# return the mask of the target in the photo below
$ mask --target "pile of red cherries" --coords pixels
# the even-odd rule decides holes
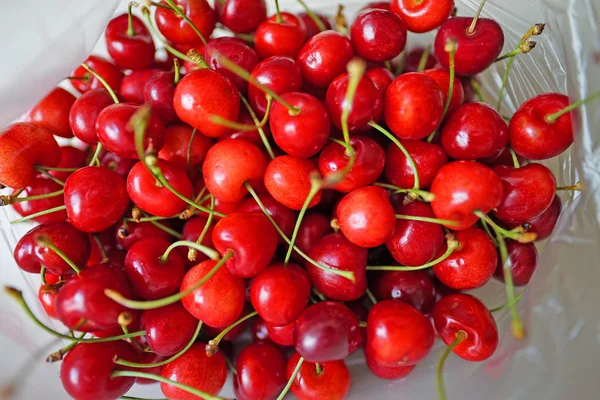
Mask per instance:
[[[67,326],[63,334],[39,322],[18,289],[5,288],[43,330],[64,339],[68,345],[49,355],[48,362],[62,361],[60,379],[72,399],[115,399],[125,395],[134,384],[158,383],[167,399],[217,399],[229,374],[238,400],[280,399],[289,391],[301,399],[344,399],[352,389],[345,358],[363,349],[369,370],[380,379],[402,379],[428,356],[437,337],[448,346],[440,363],[452,352],[467,361],[480,362],[492,356],[498,344],[498,329],[491,310],[474,296],[462,292],[482,287],[495,276],[506,283],[507,303],[497,309],[511,309],[513,335],[521,339],[526,333],[516,310],[515,286],[527,285],[538,262],[534,241],[549,237],[561,212],[557,190],[580,190],[579,184],[558,188],[553,172],[539,162],[563,153],[573,142],[571,111],[589,99],[570,104],[567,95],[549,93],[530,98],[509,118],[498,111],[507,76],[495,107],[484,103],[476,76],[494,63],[525,56],[536,44],[529,39],[542,33],[544,24],[533,25],[512,51],[503,55],[504,37],[501,26],[495,20],[475,16],[455,17],[453,1],[394,0],[367,4],[348,25],[341,7],[335,20],[307,9],[302,15],[279,11],[268,17],[265,0],[217,0],[215,10],[205,0],[169,0],[129,6],[129,12],[112,19],[104,32],[110,60],[93,55],[67,77],[78,97],[57,86],[19,122],[5,128],[0,135],[0,184],[14,190],[0,197],[23,217],[13,223],[32,220],[40,223],[21,238],[13,253],[18,266],[25,272],[41,275],[39,299],[48,316]],[[405,49],[408,31],[418,33],[438,30],[431,48]],[[86,146],[59,146],[56,137],[75,138]],[[155,41],[168,52],[167,60],[157,61]],[[137,6],[146,20],[131,13]],[[437,380],[443,394],[443,375]]]

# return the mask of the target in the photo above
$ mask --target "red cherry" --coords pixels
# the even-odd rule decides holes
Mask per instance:
[[[51,290],[47,290],[42,284],[38,290],[38,299],[44,310],[49,317],[54,319],[58,319],[56,313],[54,304],[57,294],[57,292]]]
[[[404,378],[412,372],[417,365],[405,366],[387,366],[380,363],[375,359],[367,352],[365,352],[365,357],[367,366],[372,373],[376,376],[382,379],[391,380],[396,380]]]
[[[365,72],[365,76],[369,78],[373,82],[375,86],[379,91],[382,97],[382,99],[387,89],[395,78],[394,74],[386,68],[382,67],[371,67]]]
[[[526,223],[528,233],[529,232],[535,232],[537,236],[536,240],[542,240],[550,236],[553,231],[561,212],[562,207],[560,197],[555,196],[549,208],[543,213]],[[512,229],[520,224],[508,224]]]
[[[83,62],[104,79],[111,88],[116,89],[120,87],[123,74],[119,68],[111,62],[102,57],[91,55]],[[71,77],[82,78],[86,79],[71,79],[70,82],[75,89],[81,93],[84,93],[93,89],[104,89],[104,85],[96,78],[89,73],[86,69],[80,66],[71,73]]]
[[[534,272],[538,262],[538,254],[535,246],[531,243],[521,243],[508,239],[506,242],[513,284],[516,286],[524,286],[528,284]],[[495,275],[500,280],[504,281],[504,272],[502,260],[499,256]]]
[[[333,232],[333,230],[330,225],[330,219],[324,214],[318,212],[308,211],[305,215],[300,225],[295,244],[303,253],[308,254],[312,248],[318,241],[320,239],[327,234]],[[295,251],[293,255],[298,261],[303,260]]]
[[[500,155],[493,159],[483,159],[479,161],[483,163],[493,167],[496,165],[503,165],[509,167],[513,167],[514,163],[511,152],[510,148],[506,147],[500,154]],[[516,156],[519,163],[519,165],[523,166],[527,164],[528,160],[521,156],[517,154]]]
[[[426,49],[422,47],[415,47],[407,53],[403,68],[403,73],[412,72],[418,72],[418,68],[422,57]],[[429,52],[427,55],[425,63],[425,70],[433,68],[437,63],[436,57]]]
[[[205,136],[200,134],[194,134],[190,147],[190,141],[192,138],[193,130],[190,126],[183,124],[169,125],[165,130],[164,139],[164,145],[157,155],[161,158],[182,169],[187,169],[188,165],[191,171],[199,170],[209,150],[213,146],[213,141]],[[188,147],[189,149],[189,162],[188,159]]]
[[[266,19],[267,11],[266,0],[225,0],[224,2],[215,2],[215,9],[218,15],[219,21],[230,30],[235,33],[247,33],[255,31],[261,22]]]
[[[26,234],[21,238],[15,246],[13,253],[13,257],[16,263],[19,267],[22,270],[29,273],[35,273],[39,274],[41,271],[41,265],[39,261],[35,255],[33,250],[36,245],[34,241],[34,236]]]
[[[283,22],[278,22],[278,15],[273,15],[262,21],[256,30],[254,44],[258,53],[263,59],[273,56],[285,56],[295,58],[298,54],[306,39],[306,28],[303,22],[300,18],[293,14],[285,12],[280,12]]]
[[[433,79],[422,73],[406,73],[395,79],[386,91],[384,102],[384,115],[386,123],[395,135],[401,139],[414,140],[421,139],[432,133],[438,126],[441,120],[444,106],[442,91]]]
[[[253,186],[265,175],[266,162],[265,157],[257,146],[244,140],[236,139],[232,139],[219,142],[212,146],[208,152],[202,168],[203,176],[207,189],[215,198],[225,202],[233,203],[241,200],[247,192],[244,183],[248,182]]]
[[[379,363],[385,366],[397,367],[414,365],[426,357],[432,349],[435,337],[432,325],[427,318],[416,309],[410,305],[397,300],[384,300],[375,304],[369,313],[367,324],[367,338],[365,350]]]
[[[302,86],[302,76],[298,64],[292,59],[288,57],[269,57],[258,64],[252,71],[251,76],[261,84],[269,88],[280,95],[290,92],[296,92],[300,90]],[[254,85],[250,84],[248,88],[248,98],[253,108],[259,116],[264,116],[268,104],[265,93],[261,89]]]
[[[291,237],[297,218],[297,213],[277,201],[267,193],[261,193],[258,196],[269,214],[273,219],[277,225],[287,237]],[[248,198],[241,203],[237,209],[237,211],[247,213],[261,213],[263,212],[254,198]],[[283,239],[280,236],[278,239],[280,243],[284,243]],[[296,245],[299,245],[298,236],[296,241]]]
[[[163,73],[160,69],[152,68],[150,69],[145,69],[131,72],[130,74],[123,77],[119,91],[119,97],[125,101],[137,104],[144,104],[144,90],[147,83],[154,75],[160,72]]]
[[[23,217],[45,210],[64,205],[64,197],[60,195],[42,199],[23,201],[12,204],[12,207]],[[23,192],[24,197],[42,195],[62,190],[62,187],[53,181],[42,177],[36,177],[33,181],[23,188]],[[62,210],[44,215],[32,219],[40,223],[60,222],[66,220],[66,211]],[[15,190],[13,194],[17,192]]]
[[[390,60],[400,54],[404,49],[406,43],[407,33],[406,26],[399,16],[389,11],[378,9],[366,9],[358,14],[350,29],[352,43],[358,55],[370,61],[378,62]]]
[[[252,343],[272,343],[269,337],[267,330],[266,323],[263,319],[256,315],[252,320],[250,324],[250,332],[252,336]],[[292,342],[293,345],[293,339]]]
[[[396,224],[394,210],[390,202],[389,196],[385,189],[377,186],[367,186],[354,190],[342,198],[337,208],[337,216],[341,230],[344,235],[351,242],[359,246],[368,248],[375,247],[384,244],[391,235]]]
[[[227,378],[227,365],[223,355],[219,353],[217,353],[209,357],[206,353],[205,349],[206,343],[198,342],[193,345],[182,355],[173,361],[162,367],[161,374],[163,377],[192,387],[210,395],[215,396],[220,392],[224,385]],[[166,383],[160,383],[162,393],[167,397],[171,399],[190,400],[197,400],[198,397]]]
[[[252,344],[245,347],[240,353],[236,362],[236,367],[237,373],[236,398],[240,400],[263,399],[274,399],[281,391],[285,385],[287,380],[285,375],[287,362],[286,358],[282,351],[276,346],[272,344]]]
[[[126,252],[122,250],[118,249],[111,249],[106,251],[106,260],[103,254],[101,254],[97,246],[92,245],[92,251],[90,257],[85,265],[90,266],[104,262],[109,263],[115,266],[123,267],[126,256]]]
[[[315,363],[304,361],[295,378],[290,389],[295,396],[301,400],[325,399],[332,400],[342,400],[346,398],[349,392],[351,378],[348,369],[343,361],[334,361],[319,363],[322,372],[317,373]],[[300,358],[299,353],[294,353],[288,361],[286,377],[290,378]]]
[[[57,168],[81,168],[86,166],[87,162],[88,154],[84,151],[74,147],[70,146],[60,146],[61,156],[61,160],[57,166]],[[48,171],[50,175],[64,182],[72,173],[72,171]]]
[[[126,393],[135,384],[135,378],[127,377],[112,378],[111,374],[115,369],[114,356],[133,362],[137,362],[139,357],[133,346],[123,340],[100,343],[79,343],[67,353],[61,364],[60,377],[63,386],[69,396],[75,399],[108,399],[119,398]]]
[[[147,310],[142,313],[141,325],[146,332],[146,337],[148,344],[152,351],[162,356],[171,356],[182,350],[189,342],[193,336],[198,324],[198,320],[188,313],[181,303],[177,302],[163,307]]]
[[[135,15],[121,14],[110,21],[105,30],[105,37],[108,53],[116,64],[123,69],[138,70],[142,70],[149,67],[154,63],[155,53],[155,46],[151,35],[148,29],[142,20]],[[132,35],[128,30],[131,25]]]
[[[352,43],[348,37],[338,32],[329,30],[317,34],[308,40],[304,45],[298,54],[297,61],[302,73],[305,82],[317,88],[325,88],[338,76],[346,71],[346,65],[352,58],[354,54]]]
[[[261,137],[260,133],[258,129],[250,130],[237,130],[233,129],[221,137],[216,138],[217,141],[221,141],[229,139],[238,139],[245,140],[252,143],[256,145],[260,148],[264,148],[264,144]],[[238,121],[239,124],[246,125],[254,125],[254,120],[245,106],[240,109],[240,115]],[[269,127],[266,123],[262,128],[268,141],[270,137],[270,132]]]
[[[389,1],[373,1],[375,2],[370,2],[365,5],[361,10],[372,9],[378,9],[390,11],[390,9],[391,5]]]
[[[206,214],[199,214],[187,220],[183,227],[182,236],[182,240],[196,242],[203,231],[207,221],[208,217]],[[201,244],[210,248],[214,248],[212,241],[212,234],[214,226],[212,223],[207,230],[203,240],[202,240]],[[207,260],[208,256],[201,252],[197,252],[195,263],[190,264],[186,254],[183,258],[187,267],[192,266],[199,262]]]
[[[573,143],[573,131],[571,113],[567,113],[550,122],[545,118],[563,109],[569,105],[569,98],[563,94],[555,93],[549,93],[536,96],[523,103],[511,118],[509,129],[510,139],[510,145],[516,153],[528,159],[535,160],[549,159],[562,153]]]
[[[278,102],[273,104],[270,116],[270,127],[273,138],[279,147],[291,156],[302,158],[312,157],[326,145],[330,130],[330,123],[327,111],[318,99],[306,93],[291,92],[282,95],[283,99],[299,111],[298,115],[291,115],[287,107]]]
[[[421,189],[426,189],[430,187],[437,173],[443,165],[447,164],[448,158],[441,146],[423,141],[412,141],[402,140],[401,143],[412,158],[417,168],[419,179]],[[390,183],[401,188],[409,189],[414,187],[414,172],[410,162],[397,145],[393,143],[389,143],[387,147],[385,161],[385,175]]]
[[[340,301],[348,301],[360,298],[364,293],[367,287],[366,275],[367,249],[355,245],[349,241],[341,233],[334,233],[322,237],[318,242],[314,244],[309,254],[312,259],[324,266],[338,270],[353,271],[356,280],[353,282],[346,278],[325,270],[318,268],[307,262],[306,267],[310,275],[311,281],[315,287],[328,298]]]
[[[94,89],[87,91],[74,102],[70,110],[69,117],[69,124],[74,136],[86,143],[90,144],[94,144],[98,142],[96,130],[96,121],[101,111],[108,106],[114,103],[113,99],[105,89]]]
[[[444,104],[446,103],[450,82],[450,72],[441,68],[434,68],[432,69],[424,70],[423,73],[435,80],[442,92],[444,100]],[[446,115],[450,115],[464,103],[465,99],[465,93],[460,79],[455,79],[453,85],[453,90],[451,100]]]
[[[266,331],[269,339],[273,342],[282,346],[294,346],[294,341],[295,321],[289,324],[281,326],[274,325],[269,323],[265,322]]]
[[[35,106],[31,109],[24,120],[45,129],[58,136],[69,138],[73,136],[69,122],[69,112],[76,99],[72,94],[60,87],[56,87],[49,93]]]
[[[182,303],[188,312],[211,327],[224,328],[230,325],[238,319],[243,310],[245,298],[245,288],[243,280],[231,274],[227,268],[221,268],[201,286],[190,294],[182,298]],[[208,260],[197,265],[188,271],[184,277],[180,290],[182,292],[193,286],[199,281],[216,265],[216,261]]]
[[[399,16],[406,25],[409,31],[419,33],[431,31],[439,26],[448,19],[454,7],[454,0],[391,0],[391,10]]]
[[[201,40],[190,24],[173,11],[173,9],[157,7],[155,17],[156,24],[158,29],[163,36],[171,42],[172,42],[190,47],[202,42]],[[200,32],[206,40],[210,37],[215,27],[216,21],[216,15],[214,11],[206,0],[174,0],[175,5],[179,7]]]
[[[310,306],[304,310],[296,322],[294,335],[295,339],[295,350],[309,362],[322,362],[342,360],[360,347],[361,335],[358,318],[348,307],[340,303],[332,301],[325,301]]]
[[[170,71],[159,71],[154,74],[147,81],[143,87],[142,99],[142,103],[150,104],[153,113],[157,114],[165,124],[173,123],[178,121],[178,117],[175,111],[173,101],[175,89],[175,83],[174,81],[175,73]]]
[[[448,345],[454,341],[458,332],[463,330],[468,336],[454,348],[453,352],[462,358],[471,361],[482,361],[490,357],[494,352],[498,343],[498,330],[493,316],[483,303],[473,296],[466,294],[453,294],[443,298],[436,303],[433,314],[435,327],[444,343]]]
[[[477,222],[478,218],[473,212],[479,210],[486,214],[501,203],[503,194],[502,182],[498,176],[493,170],[478,163],[470,161],[456,161],[444,165],[438,172],[431,186],[431,192],[436,198],[430,203],[437,218],[457,221],[458,224],[448,225],[455,230],[465,230]]]
[[[205,60],[212,69],[218,72],[235,84],[242,93],[246,93],[248,89],[248,82],[235,74],[221,64],[218,58],[221,55],[230,60],[240,67],[249,72],[258,64],[260,60],[255,50],[240,39],[232,37],[221,37],[219,38],[211,39],[205,47]]]
[[[310,160],[285,155],[277,157],[268,164],[264,176],[264,183],[267,190],[272,197],[280,203],[294,210],[301,210],[311,188],[310,177],[318,171],[314,163]],[[309,208],[318,204],[321,198],[320,191],[309,204]]]
[[[141,107],[130,103],[121,103],[112,105],[104,108],[98,116],[96,123],[96,128],[99,141],[109,151],[123,158],[138,158],[135,143],[135,136],[133,128],[129,122],[132,117]],[[163,147],[164,124],[157,115],[151,114],[145,134],[143,147],[146,148],[151,145],[154,150],[159,150]]]
[[[129,200],[125,180],[116,173],[107,168],[101,167],[85,167],[74,172],[67,180],[64,187],[64,197],[68,219],[76,228],[84,232],[99,232],[111,226],[121,218],[129,205]]]
[[[478,18],[474,31],[469,31],[474,18],[468,17],[453,17],[445,21],[441,26],[436,36],[434,44],[434,51],[439,63],[445,68],[449,70],[449,53],[444,49],[448,41],[456,41],[455,66],[456,74],[460,75],[473,76],[487,69],[499,56],[504,44],[504,34],[500,25],[494,19]]]
[[[155,353],[143,353],[140,357],[140,363],[147,364],[160,362],[164,361],[167,357],[160,356]],[[148,373],[160,375],[161,366],[157,367],[147,368],[139,368],[138,371]],[[135,381],[136,384],[141,385],[155,384],[157,382],[154,380],[137,377]]]
[[[125,224],[117,224],[117,228],[115,231],[117,244],[126,250],[129,250],[134,244],[143,239],[151,238],[164,241],[168,241],[172,238],[170,235],[154,225],[150,222],[128,222]]]
[[[411,305],[422,313],[427,314],[432,312],[435,301],[435,288],[432,280],[425,271],[383,271],[376,276],[371,286],[374,296],[381,300],[396,299]]]
[[[134,159],[128,159],[122,158],[110,152],[103,150],[101,153],[100,158],[101,166],[109,169],[113,171],[123,178],[127,178],[128,175],[131,169],[138,161]]]
[[[299,15],[306,27],[307,31],[307,39],[309,39],[322,31],[320,29],[309,14],[305,12],[300,14]],[[314,13],[318,19],[322,22],[326,30],[330,30],[332,28],[328,17],[318,13]]]
[[[184,77],[175,88],[173,100],[174,109],[179,119],[197,129],[203,134],[209,137],[217,137],[226,134],[228,129],[211,121],[210,116],[215,115],[227,120],[234,121],[238,120],[240,102],[237,88],[231,81],[220,74],[210,69],[199,69],[191,72]]]

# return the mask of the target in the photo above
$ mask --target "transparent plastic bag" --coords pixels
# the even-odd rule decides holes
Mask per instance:
[[[575,144],[564,154],[546,163],[554,172],[559,185],[567,185],[582,179],[585,191],[578,195],[562,192],[563,212],[551,238],[542,244],[538,268],[518,307],[528,331],[527,340],[515,341],[508,330],[510,319],[506,313],[495,314],[501,334],[500,346],[492,358],[482,363],[470,363],[455,356],[450,357],[445,368],[446,389],[450,399],[596,399],[600,390],[596,363],[600,358],[600,292],[599,246],[600,192],[600,105],[593,103],[575,113]],[[573,101],[600,90],[600,3],[596,0],[489,0],[482,15],[496,19],[503,27],[506,36],[504,52],[511,50],[531,25],[541,22],[547,23],[544,34],[536,37],[537,47],[528,54],[516,57],[506,91],[503,113],[509,115],[524,101],[536,94],[553,91],[568,93]],[[0,34],[4,60],[0,66],[0,125],[6,125],[28,109],[85,58],[108,21],[118,1],[99,0],[83,2],[66,1],[40,4],[33,0],[26,0],[0,14]],[[1,385],[8,383],[28,356],[37,358],[36,368],[27,370],[23,377],[28,379],[14,398],[31,399],[43,396],[54,399],[67,398],[60,385],[57,365],[42,364],[52,338],[32,324],[6,296],[1,294],[0,313]],[[428,399],[436,397],[434,371],[444,344],[437,340],[434,352],[405,379],[394,382],[380,380],[370,374],[359,353],[347,360],[353,378],[349,399],[375,398]],[[24,289],[28,302],[40,311],[35,295],[38,282],[32,276],[21,273],[12,259],[12,250],[18,238],[31,227],[8,225],[16,216],[12,210],[0,209],[0,221],[4,240],[0,242],[0,284],[10,284]],[[494,105],[506,63],[500,62],[481,75],[485,98]],[[350,21],[366,1],[307,1],[313,9],[333,15],[339,2],[346,6],[345,14]],[[491,308],[505,303],[503,286],[496,281],[475,292]],[[457,0],[458,15],[473,15],[480,0]],[[160,397],[158,386],[135,387],[131,396]],[[409,36],[408,47],[431,40],[433,34]],[[294,0],[281,0],[283,9],[300,10]],[[231,396],[231,381],[222,395]],[[94,51],[102,53],[103,39]],[[121,2],[119,12],[125,11],[126,2]]]

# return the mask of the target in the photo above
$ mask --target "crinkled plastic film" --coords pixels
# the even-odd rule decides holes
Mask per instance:
[[[519,304],[519,309],[529,335],[522,343],[513,339],[509,331],[510,318],[506,312],[495,315],[501,332],[500,346],[490,360],[480,363],[469,363],[455,356],[450,357],[445,368],[446,389],[450,399],[596,399],[600,390],[600,382],[597,365],[600,360],[600,231],[598,222],[600,218],[600,104],[594,103],[575,112],[575,143],[566,153],[545,163],[555,174],[559,185],[569,185],[581,179],[585,187],[580,195],[562,191],[563,211],[552,237],[539,245],[540,255],[539,265]],[[538,44],[529,54],[517,56],[508,82],[502,113],[509,116],[523,102],[536,94],[553,91],[568,93],[573,101],[600,90],[600,2],[596,0],[488,0],[482,16],[495,18],[503,27],[505,34],[505,52],[511,50],[531,25],[541,22],[547,23],[544,34],[533,38]],[[30,0],[12,4],[0,17],[0,32],[3,60],[0,66],[0,125],[5,125],[24,112],[86,56],[114,9],[115,1],[59,2],[42,6]],[[394,382],[380,380],[370,374],[359,353],[348,360],[352,378],[351,398],[436,399],[434,369],[444,344],[437,340],[433,353],[407,378]],[[46,351],[35,353],[52,339],[31,324],[3,294],[0,308],[1,384],[6,383],[25,359],[14,359],[29,354],[36,355],[42,365]],[[11,250],[17,240],[29,227],[8,225],[17,214],[4,207],[0,212],[3,240],[0,256],[0,283],[20,286],[28,291],[27,298],[40,311],[35,298],[36,280],[20,272],[12,260]],[[67,398],[61,388],[56,366],[41,365],[29,373],[29,382],[15,397],[28,400],[42,395],[51,399]],[[485,99],[491,104],[495,104],[506,62],[499,62],[481,76]],[[506,303],[503,286],[495,281],[474,292],[491,308]],[[333,15],[339,2],[306,0],[313,9]],[[473,15],[480,0],[457,0],[458,15]],[[134,389],[133,396],[160,397],[158,385]],[[345,13],[350,21],[365,1],[339,1],[346,6]],[[431,42],[432,34],[409,36],[408,47]],[[279,1],[284,9],[300,10],[293,0]],[[27,42],[19,37],[21,28],[29,30],[22,36],[35,38]],[[231,382],[227,383],[225,395],[231,395]],[[122,11],[126,2],[119,6]]]

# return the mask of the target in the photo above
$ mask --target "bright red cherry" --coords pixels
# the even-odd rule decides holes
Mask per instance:
[[[356,94],[350,106],[350,111],[348,117],[348,128],[350,132],[355,132],[365,127],[368,122],[380,120],[383,108],[381,92],[370,79],[366,77],[362,77],[356,90]],[[336,78],[330,85],[327,90],[326,101],[327,108],[332,122],[337,128],[342,129],[341,119],[350,77],[349,73],[344,73]]]
[[[182,350],[189,342],[193,336],[198,324],[198,320],[188,313],[181,303],[177,302],[163,307],[147,310],[142,313],[141,324],[142,328],[146,331],[146,337],[148,344],[152,351],[162,356],[171,356]]]
[[[308,13],[305,12],[298,15],[300,16],[306,27],[307,31],[307,39],[309,39],[321,32],[320,27],[316,24]],[[331,30],[331,24],[329,18],[323,15],[318,13],[314,13],[317,17],[323,24],[326,30]]]
[[[374,296],[381,300],[396,299],[411,305],[424,314],[429,314],[433,309],[435,301],[435,287],[432,280],[425,271],[381,271],[375,278],[371,286]]]
[[[258,53],[263,59],[273,56],[285,56],[295,58],[298,54],[306,39],[306,28],[303,22],[300,18],[293,14],[285,12],[281,12],[281,17],[283,21],[279,23],[277,15],[273,15],[262,21],[256,30],[254,44]]]
[[[273,399],[277,397],[287,382],[286,374],[287,359],[283,352],[275,345],[266,343],[264,344],[252,344],[245,347],[239,354],[236,362],[237,380],[235,390],[237,399],[242,400],[265,399]]]
[[[534,272],[538,262],[538,254],[535,246],[531,243],[521,243],[508,239],[506,242],[513,284],[516,286],[524,286],[528,284]],[[499,256],[495,276],[504,282],[504,272],[502,260]]]
[[[466,294],[453,294],[443,298],[436,303],[433,314],[434,321],[436,329],[444,343],[448,345],[454,341],[458,332],[463,330],[468,336],[454,348],[453,352],[462,358],[469,361],[482,361],[490,357],[494,352],[498,343],[498,330],[493,316],[483,303],[473,296]]]
[[[248,89],[248,82],[242,78],[238,76],[222,65],[218,58],[221,55],[230,60],[240,67],[250,73],[260,60],[255,50],[240,39],[231,37],[212,38],[205,47],[205,60],[212,69],[218,72],[223,76],[234,82],[237,87],[242,93],[246,93]]]
[[[150,79],[156,74],[163,71],[156,68],[150,68],[141,70],[133,71],[129,74],[124,76],[121,82],[121,85],[118,92],[119,98],[126,102],[131,102],[137,104],[144,104],[144,92],[145,86]]]
[[[454,0],[391,0],[391,10],[399,16],[406,25],[409,31],[417,33],[421,33],[430,31],[441,25],[444,21],[448,19],[454,7]]]
[[[64,205],[64,197],[61,195],[43,199],[23,201],[12,204],[12,207],[23,217],[45,210]],[[22,193],[24,197],[42,195],[59,191],[63,188],[53,181],[42,177],[37,177],[24,188]],[[65,221],[67,216],[65,210],[62,210],[34,218],[33,220],[41,223],[58,222]],[[17,192],[15,190],[13,194]]]
[[[13,253],[13,258],[20,269],[29,273],[39,274],[41,271],[41,264],[35,255],[33,250],[36,245],[34,241],[34,236],[25,234],[16,244]]]
[[[74,136],[86,143],[90,144],[94,144],[98,142],[96,130],[96,121],[102,110],[110,105],[114,104],[113,100],[106,89],[101,88],[87,91],[78,98],[73,104],[70,110],[69,117],[69,124]]]
[[[403,378],[410,374],[414,369],[417,365],[405,366],[387,366],[380,363],[374,358],[370,354],[369,352],[365,352],[365,358],[367,366],[372,373],[379,378],[389,380],[398,380]]]
[[[414,365],[426,357],[432,349],[435,337],[432,325],[428,319],[414,307],[398,300],[384,300],[375,304],[369,313],[367,324],[367,337],[365,350],[378,362],[385,366],[397,367]]]
[[[215,2],[215,7],[219,20],[222,24],[233,32],[238,33],[247,33],[255,31],[259,25],[267,17],[267,8],[265,0],[226,0],[222,2]]]
[[[331,400],[342,400],[346,398],[350,390],[350,386],[351,378],[348,369],[343,361],[334,361],[319,363],[321,370],[318,374],[315,363],[304,361],[294,380],[290,389],[293,394],[300,400],[326,399]],[[287,378],[289,379],[295,369],[300,357],[299,353],[294,353],[287,362]]]
[[[394,74],[386,68],[382,67],[371,67],[365,72],[365,76],[369,78],[374,84],[379,91],[382,97],[382,99],[387,89],[395,78]]]
[[[450,229],[459,230],[467,229],[477,222],[478,217],[472,213],[478,210],[484,213],[488,213],[502,202],[503,194],[502,182],[497,174],[493,170],[478,163],[470,161],[456,161],[444,165],[438,172],[431,186],[431,192],[436,198],[430,203],[437,218],[457,221],[458,224],[449,225]]]
[[[317,166],[310,160],[285,155],[277,157],[268,164],[264,176],[264,183],[267,190],[271,196],[280,203],[294,210],[300,210],[302,207],[309,193],[311,186],[310,179],[313,174],[318,173]],[[318,204],[321,198],[321,192],[318,192],[309,204],[309,208]]]
[[[567,113],[550,122],[547,117],[563,109],[569,105],[569,98],[563,94],[555,93],[548,93],[535,96],[522,104],[512,117],[509,125],[510,145],[519,155],[532,160],[542,160],[551,158],[564,152],[573,142],[574,138],[571,113]]]
[[[192,140],[193,130],[190,126],[183,124],[175,124],[167,127],[164,134],[164,145],[158,154],[159,158],[163,159],[180,168],[192,171],[200,171],[200,168],[209,150],[213,145],[213,141],[205,136],[200,134],[195,134]],[[188,158],[188,148],[190,149],[189,154],[189,161]]]
[[[425,189],[429,188],[440,168],[448,162],[448,158],[441,146],[423,141],[402,140],[401,143],[408,152],[416,165],[419,178],[420,188]],[[414,172],[410,162],[397,145],[393,143],[389,143],[387,147],[385,161],[385,176],[390,183],[401,188],[409,189],[414,187]]]
[[[58,136],[69,138],[73,136],[69,122],[69,113],[71,108],[76,100],[75,96],[62,88],[56,87],[48,94],[36,105],[31,109],[25,118],[25,122],[30,122],[35,125],[43,128]]]
[[[269,323],[265,322],[265,326],[268,337],[271,341],[282,346],[294,346],[294,341],[295,321],[289,324],[281,326],[274,325]]]
[[[178,117],[175,112],[173,100],[175,89],[175,83],[174,81],[175,73],[171,71],[160,71],[155,73],[148,79],[143,87],[142,98],[142,103],[150,104],[153,113],[157,114],[165,124],[173,123],[178,121]]]
[[[123,77],[123,73],[116,65],[102,57],[94,55],[90,55],[84,62],[86,64],[106,81],[109,86],[115,90],[119,88]],[[96,78],[81,66],[80,66],[71,73],[71,77],[84,78],[82,79],[71,79],[70,82],[75,89],[81,93],[84,93],[93,89],[103,89],[104,85]]]
[[[67,180],[64,187],[64,197],[68,219],[76,228],[84,232],[99,232],[113,225],[123,216],[129,204],[129,200],[125,180],[115,172],[105,167],[85,167],[74,172]]]
[[[391,131],[399,138],[409,140],[421,139],[432,133],[438,126],[441,121],[444,105],[442,91],[433,79],[422,73],[406,73],[395,79],[386,91],[384,102],[384,114],[385,120]]]
[[[450,72],[442,68],[434,68],[426,70],[422,72],[435,80],[442,92],[444,99],[444,104],[446,103],[450,82]],[[453,90],[451,100],[446,115],[450,115],[459,107],[464,103],[465,97],[465,93],[462,85],[460,79],[455,79],[453,85]]]
[[[157,27],[161,34],[171,42],[190,47],[199,43],[202,43],[200,38],[191,26],[185,20],[172,10],[168,8],[157,7],[155,17]],[[210,37],[215,27],[216,21],[216,16],[214,11],[206,0],[174,0],[174,2],[192,22],[206,40]]]
[[[366,9],[358,14],[350,29],[352,43],[358,55],[370,61],[378,62],[390,60],[400,54],[404,49],[406,43],[407,33],[406,26],[398,15],[386,10],[376,9]]]
[[[105,38],[108,52],[115,63],[122,69],[141,70],[149,67],[154,63],[155,55],[155,48],[152,36],[143,21],[135,15],[122,14],[112,19],[108,24],[105,30]]]
[[[38,290],[38,299],[44,310],[49,317],[54,319],[58,319],[56,313],[54,304],[57,293],[57,290],[52,289],[48,289],[42,284]]]
[[[352,58],[354,54],[352,43],[348,37],[338,32],[329,30],[317,34],[308,40],[304,45],[298,54],[297,61],[302,73],[304,80],[312,86],[319,88],[325,88],[338,76],[346,71],[346,65]]]
[[[291,237],[297,218],[297,213],[277,201],[267,193],[260,193],[259,197],[266,209],[277,225],[283,232],[286,236]],[[241,203],[237,209],[237,211],[248,213],[263,213],[257,202],[252,198],[248,198]],[[284,243],[283,239],[279,238],[279,243]],[[296,242],[298,246],[298,235]]]

